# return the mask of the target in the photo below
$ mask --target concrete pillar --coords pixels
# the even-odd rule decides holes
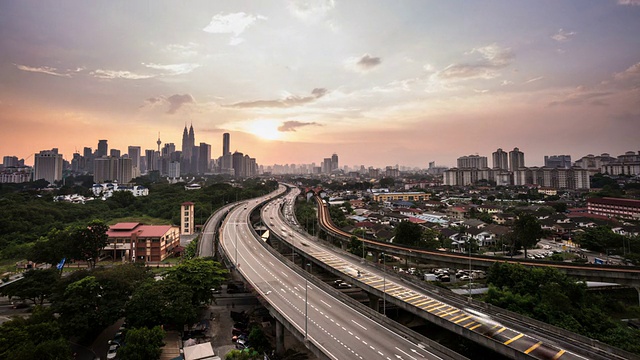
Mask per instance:
[[[635,287],[635,288],[638,293],[639,301],[639,305],[640,303],[640,287]]]
[[[342,250],[346,251],[347,249],[347,243],[343,241],[340,241],[340,246]]]
[[[283,355],[285,351],[284,338],[284,328],[283,324],[276,320],[276,354],[281,355]]]
[[[370,308],[377,312],[380,312],[380,297],[370,293],[368,293],[369,303]]]
[[[373,261],[373,262],[377,264],[379,261],[379,252],[377,251],[371,250],[370,252],[372,253]]]

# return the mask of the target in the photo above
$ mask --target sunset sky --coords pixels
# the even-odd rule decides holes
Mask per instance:
[[[640,0],[430,1],[34,1],[0,1],[0,154],[28,158],[31,154],[57,147],[69,161],[74,151],[87,146],[95,149],[99,139],[108,139],[109,146],[125,153],[130,144],[155,149],[157,137],[180,146],[184,124],[195,126],[196,141],[212,144],[214,158],[221,154],[223,132],[231,132],[231,148],[256,157],[259,165],[318,162],[336,152],[342,165],[401,165],[426,167],[429,161],[453,167],[458,156],[473,154],[488,156],[499,147],[508,151],[518,146],[525,154],[526,166],[542,165],[544,155],[569,154],[575,160],[589,153],[619,155],[626,151],[640,151]]]

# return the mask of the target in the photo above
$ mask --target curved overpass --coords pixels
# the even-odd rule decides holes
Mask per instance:
[[[303,338],[307,346],[313,349],[320,358],[337,360],[350,359],[370,360],[425,359],[458,359],[462,357],[445,349],[439,349],[438,343],[428,344],[414,342],[396,329],[386,326],[373,316],[364,314],[348,305],[331,289],[326,289],[324,284],[308,280],[306,274],[285,264],[263,244],[249,223],[249,214],[270,197],[263,197],[242,203],[230,210],[224,221],[220,230],[220,245],[222,251],[240,274],[250,283],[254,291],[278,314],[275,314],[292,332]],[[284,187],[280,187],[279,193],[284,192]]]
[[[470,265],[475,268],[487,268],[496,262],[517,263],[528,266],[540,266],[557,268],[562,270],[568,275],[591,281],[607,282],[636,287],[640,287],[640,268],[636,267],[604,265],[590,265],[543,261],[518,260],[514,261],[507,259],[476,255],[471,256],[462,254],[427,250],[367,239],[358,236],[358,240],[363,241],[368,249],[375,251],[393,253],[401,256],[429,260],[452,267],[465,268]],[[318,220],[321,228],[329,234],[343,241],[348,241],[353,234],[344,231],[333,224],[327,206],[320,197],[314,196],[315,200],[318,205]]]

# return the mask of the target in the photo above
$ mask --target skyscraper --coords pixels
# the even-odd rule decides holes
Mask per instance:
[[[35,155],[34,166],[34,180],[44,179],[45,180],[52,184],[56,181],[62,180],[63,157],[62,154],[58,154],[58,149],[55,148],[51,150],[44,150]]]
[[[231,154],[230,153],[230,134],[228,133],[223,133],[223,145],[222,156]]]
[[[493,167],[493,169],[507,170],[509,169],[508,154],[500,148],[498,148],[497,151],[492,153]]]
[[[331,171],[337,170],[339,167],[338,155],[334,153],[331,158]]]
[[[194,157],[195,137],[194,130],[192,124],[188,131],[186,125],[183,132],[182,145],[182,153],[181,168],[182,174],[186,174],[197,171],[197,163],[192,162],[192,158]],[[195,155],[198,157],[199,153]]]
[[[512,151],[509,152],[509,170],[513,172],[517,170],[522,167],[525,167],[524,153],[520,151],[516,146]]]
[[[208,173],[210,171],[209,167],[209,163],[211,158],[211,145],[204,143],[201,142],[199,146],[199,153],[198,172],[204,174],[204,173]]]
[[[122,155],[121,154],[120,150],[116,149],[111,149],[109,155],[109,156],[113,157],[118,158]]]
[[[107,140],[99,140],[98,145],[96,152],[96,157],[108,156],[108,147]]]
[[[151,149],[150,149],[145,150],[146,165],[146,169],[147,173],[158,170],[157,165],[157,154],[155,150]]]

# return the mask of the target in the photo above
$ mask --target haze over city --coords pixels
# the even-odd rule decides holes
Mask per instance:
[[[183,126],[193,124],[198,134],[197,140],[211,144],[216,157],[221,150],[222,132],[232,133],[231,149],[253,154],[260,164],[318,162],[332,153],[339,153],[341,164],[425,166],[434,159],[439,165],[454,166],[457,157],[478,153],[487,157],[497,148],[523,150],[528,166],[543,164],[543,155],[570,154],[576,159],[590,153],[617,155],[640,150],[640,0],[576,0],[572,1],[488,2],[413,1],[305,1],[161,2],[3,1],[0,5],[0,153],[25,158],[44,149],[58,148],[67,160],[84,146],[95,147],[99,139],[108,139],[110,147],[125,151],[130,144],[154,150],[159,131],[162,142],[180,143]]]

